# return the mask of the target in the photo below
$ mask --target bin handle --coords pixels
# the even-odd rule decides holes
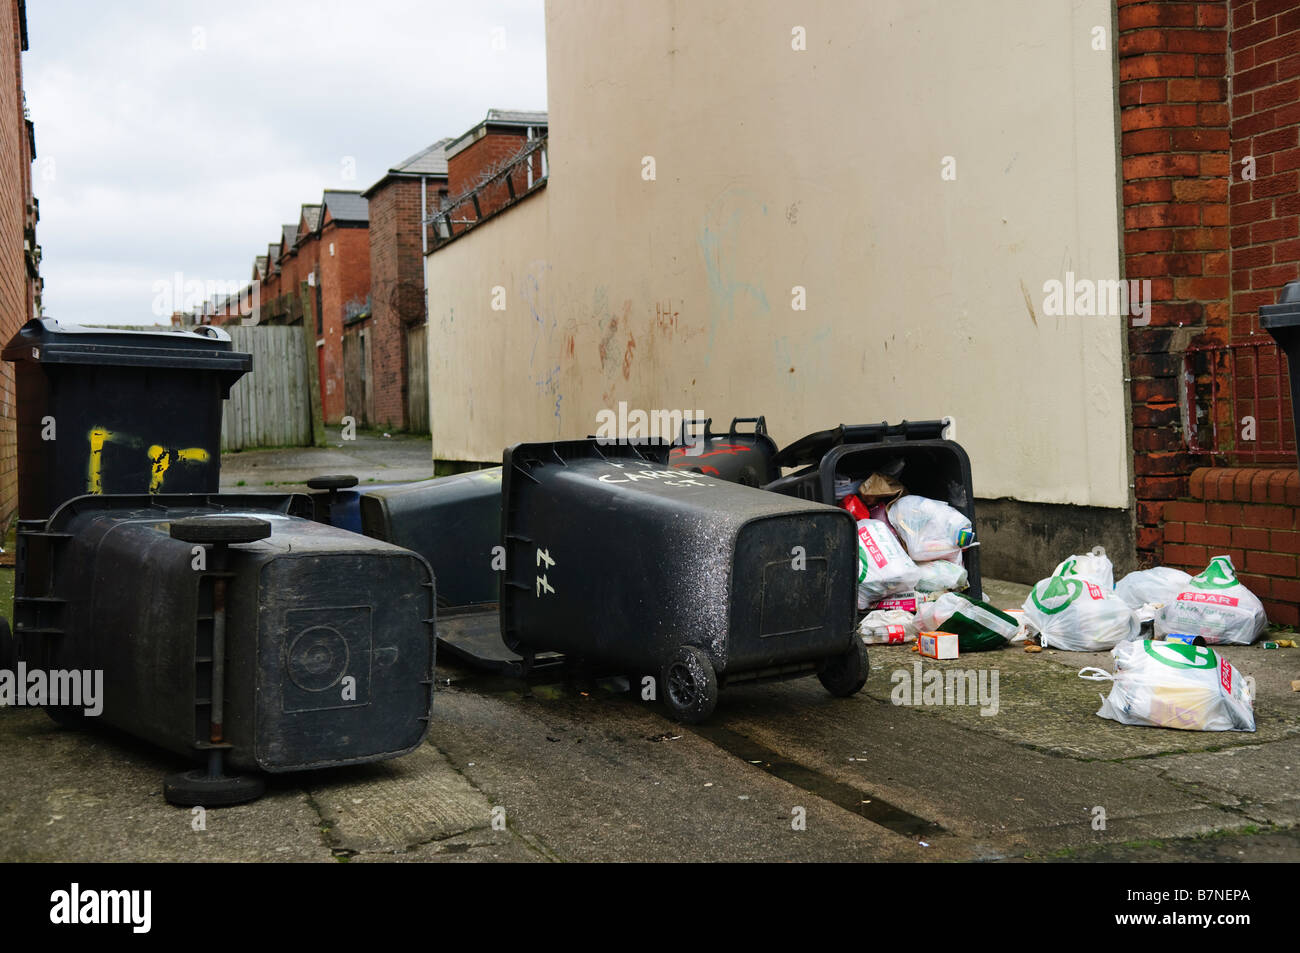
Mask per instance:
[[[707,440],[712,436],[710,430],[711,418],[691,418],[683,417],[681,428],[681,444],[685,446],[689,444],[687,437],[687,430],[688,426],[698,424],[702,422],[704,426],[703,438]]]
[[[737,435],[736,427],[738,423],[752,423],[755,425],[752,433],[759,435],[767,435],[767,431],[765,421],[765,416],[759,416],[757,417],[737,417],[732,419],[729,430],[729,436],[733,437]]]

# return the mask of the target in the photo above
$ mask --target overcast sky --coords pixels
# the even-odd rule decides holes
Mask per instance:
[[[254,257],[278,239],[281,223],[296,223],[302,203],[318,203],[324,188],[366,189],[390,167],[440,138],[465,132],[491,109],[546,109],[544,0],[408,0],[261,0],[129,0],[35,0],[27,3],[29,50],[23,58],[24,82],[38,150],[32,176],[41,216],[38,228],[46,315],[71,322],[154,323],[155,284],[181,272],[187,282],[248,280]]]

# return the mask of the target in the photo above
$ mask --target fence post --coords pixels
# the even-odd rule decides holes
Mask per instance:
[[[300,286],[300,294],[302,305],[302,320],[301,324],[303,345],[306,358],[306,375],[313,446],[322,447],[326,445],[320,387],[315,330],[315,310],[310,287],[303,281]]]

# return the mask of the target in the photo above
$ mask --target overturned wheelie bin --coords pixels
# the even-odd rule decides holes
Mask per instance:
[[[427,733],[433,689],[435,595],[431,570],[420,555],[313,521],[312,500],[300,495],[219,495],[222,400],[251,363],[222,330],[146,332],[87,329],[41,319],[27,323],[4,348],[3,358],[18,365],[19,502],[12,651],[15,665],[44,674],[49,691],[24,703],[42,706],[60,724],[113,726],[202,765],[166,778],[163,795],[175,804],[218,806],[252,799],[264,788],[262,774],[381,760],[412,750]]]
[[[854,631],[854,596],[857,547],[854,519],[844,510],[779,496],[700,474],[685,473],[644,457],[637,447],[588,440],[515,445],[504,453],[502,501],[506,570],[501,587],[500,626],[506,644],[527,659],[542,651],[555,651],[601,672],[653,678],[657,695],[678,720],[700,723],[714,711],[720,688],[739,682],[817,674],[830,692],[845,697],[862,689],[868,673],[866,648]]]

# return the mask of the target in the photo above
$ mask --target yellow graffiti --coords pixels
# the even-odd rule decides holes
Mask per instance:
[[[174,461],[191,462],[208,462],[209,452],[202,448],[190,448],[175,450],[153,444],[146,453],[151,464],[150,493],[157,493],[161,488],[168,470]],[[88,492],[94,494],[103,494],[102,465],[103,451],[107,442],[115,441],[138,447],[141,442],[129,436],[122,436],[102,428],[93,428],[89,433],[90,446]]]
[[[88,491],[93,494],[103,494],[101,472],[102,452],[105,442],[113,436],[111,432],[100,428],[91,429],[89,436],[90,444]]]
[[[157,445],[152,445],[147,452],[152,464],[152,472],[149,492],[156,493],[160,489],[168,469],[173,459],[178,459],[182,461],[205,462],[210,458],[207,451],[201,448],[193,448],[178,450],[169,450]]]

